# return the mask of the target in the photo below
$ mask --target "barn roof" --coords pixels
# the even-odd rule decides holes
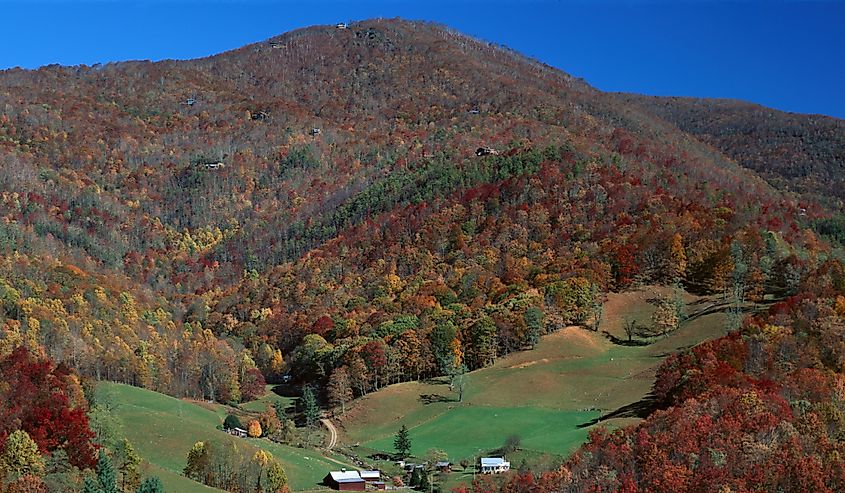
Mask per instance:
[[[358,471],[331,471],[330,475],[333,480],[339,483],[359,482],[363,481]]]
[[[366,479],[376,479],[380,478],[381,475],[379,470],[368,470],[366,471],[361,471],[360,473],[360,477]]]

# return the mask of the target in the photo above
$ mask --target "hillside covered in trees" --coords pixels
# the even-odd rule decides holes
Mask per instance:
[[[90,378],[128,383],[173,395],[236,403],[250,398],[259,378],[275,383],[286,373],[298,383],[351,387],[358,396],[393,382],[461,372],[487,366],[503,354],[532,347],[541,335],[574,324],[600,329],[602,294],[642,283],[678,284],[693,292],[722,294],[734,303],[797,299],[808,276],[831,272],[824,300],[843,295],[839,246],[845,227],[837,213],[841,120],[775,116],[749,134],[737,123],[760,120],[754,112],[737,116],[726,103],[711,103],[720,111],[602,93],[582,81],[502,47],[476,40],[435,24],[394,20],[371,20],[351,24],[347,30],[318,25],[204,59],[0,71],[0,356],[19,346],[42,347],[48,357]],[[831,454],[842,448],[841,425],[829,448],[792,448],[793,455]],[[776,325],[795,328],[795,347],[808,347],[800,321],[783,320]],[[830,386],[841,380],[842,362],[826,365]],[[793,368],[776,367],[779,377],[817,364],[792,361]],[[594,455],[569,468],[609,467]],[[686,401],[667,393],[663,403],[681,413]],[[684,419],[667,412],[640,429]],[[730,329],[754,326],[767,327],[735,316]],[[705,387],[680,393],[686,397],[707,396]],[[589,447],[621,437],[597,435]],[[768,352],[768,341],[745,346]],[[739,390],[719,398],[744,398]],[[750,379],[767,370],[754,366]]]
[[[843,120],[821,115],[808,115],[789,113],[739,101],[668,97],[655,97],[621,94],[620,99],[637,105],[693,135],[703,142],[713,146],[742,165],[757,172],[778,189],[794,191],[829,200],[832,206],[841,208],[845,190],[845,125]]]

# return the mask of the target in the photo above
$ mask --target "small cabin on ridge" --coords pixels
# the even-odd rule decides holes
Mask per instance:
[[[211,162],[207,162],[203,163],[205,169],[211,170],[215,170],[220,169],[225,167],[225,164],[221,161],[215,161]]]

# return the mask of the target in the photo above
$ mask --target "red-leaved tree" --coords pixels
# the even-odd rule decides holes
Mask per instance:
[[[72,399],[73,395],[81,395],[79,384],[69,370],[62,366],[57,367],[47,358],[34,355],[26,347],[19,347],[4,358],[0,359],[0,372],[3,376],[3,381],[0,385],[0,450],[4,446],[7,438],[14,430],[25,430],[36,443],[43,455],[58,449],[64,449],[72,465],[82,468],[94,467],[97,462],[92,441],[95,435],[89,427],[85,399]]]

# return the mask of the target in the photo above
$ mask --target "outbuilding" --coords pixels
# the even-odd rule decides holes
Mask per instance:
[[[324,479],[324,484],[336,490],[343,491],[366,491],[366,482],[361,476],[358,471],[348,471],[344,469],[343,470],[330,472]]]
[[[373,483],[378,481],[381,479],[380,470],[366,470],[360,472],[360,476],[368,483]]]

